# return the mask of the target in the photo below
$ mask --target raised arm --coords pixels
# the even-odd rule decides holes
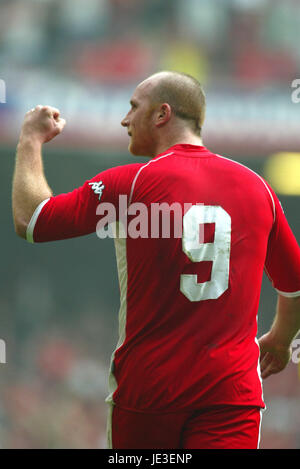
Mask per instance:
[[[261,375],[263,379],[271,375],[279,372],[285,368],[289,361],[291,356],[291,344],[293,340],[297,335],[300,329],[300,296],[294,297],[287,297],[280,295],[278,295],[277,307],[274,321],[270,331],[259,339]]]
[[[42,145],[52,139],[62,131],[65,125],[65,120],[60,118],[60,113],[57,109],[47,106],[38,106],[25,114],[17,149],[14,176],[13,175],[12,197],[13,219],[15,227],[16,233],[20,236],[25,239],[27,226],[37,206],[44,200],[52,196],[52,192],[47,182],[44,174],[42,156]]]

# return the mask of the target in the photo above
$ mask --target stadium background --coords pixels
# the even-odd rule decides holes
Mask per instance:
[[[0,187],[1,193],[0,336],[6,343],[6,364],[0,364],[0,448],[104,448],[105,441],[107,373],[110,356],[117,342],[118,285],[113,240],[99,240],[96,235],[50,244],[32,246],[17,238],[14,232],[11,214],[11,186],[15,149],[23,116],[28,109],[40,103],[59,107],[68,124],[64,134],[44,149],[46,175],[55,193],[69,191],[107,167],[133,162],[127,151],[127,136],[120,124],[132,92],[138,82],[159,69],[174,69],[193,74],[201,80],[206,90],[208,106],[203,136],[205,145],[212,150],[242,162],[266,178],[278,194],[295,235],[300,240],[299,198],[300,190],[300,105],[292,101],[292,81],[300,77],[299,33],[300,29],[300,2],[291,0],[125,0],[0,0],[0,79],[6,83],[6,102],[0,102]],[[291,362],[284,372],[265,381],[264,393],[267,406],[262,425],[262,448],[300,448],[300,415],[298,366]],[[269,328],[274,312],[276,297],[268,280],[264,278],[259,313],[259,336]]]

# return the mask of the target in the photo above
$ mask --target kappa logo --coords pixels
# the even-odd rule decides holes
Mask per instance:
[[[92,190],[93,190],[95,194],[99,195],[99,199],[100,201],[103,191],[103,190],[105,187],[101,180],[100,182],[96,182],[90,183],[88,184],[90,185]]]

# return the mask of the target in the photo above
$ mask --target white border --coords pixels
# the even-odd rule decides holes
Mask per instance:
[[[263,411],[266,409],[260,409],[260,416],[259,429],[258,436],[257,449],[260,449],[261,433],[262,419]]]
[[[141,171],[151,163],[158,161],[163,158],[169,156],[173,154],[175,152],[170,152],[170,153],[163,155],[155,159],[151,160],[140,168],[137,172],[134,179],[132,183],[129,199],[129,205],[131,204],[133,193],[136,181]]]
[[[27,227],[26,234],[26,238],[28,242],[33,243],[34,243],[33,234],[34,228],[40,213],[45,204],[51,199],[49,198],[47,198],[39,204],[35,210]]]
[[[277,289],[275,289],[279,294],[283,296],[288,298],[299,297],[300,295],[300,290],[295,292],[283,292]]]
[[[247,169],[258,177],[264,185],[268,192],[272,202],[273,208],[273,223],[275,223],[276,217],[276,211],[274,199],[270,190],[266,182],[261,176],[251,169],[249,168],[245,165],[241,163],[236,161],[229,158],[227,158],[218,154],[215,155],[218,156],[218,157],[232,162]]]

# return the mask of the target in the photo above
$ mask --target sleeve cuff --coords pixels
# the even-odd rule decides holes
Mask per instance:
[[[300,290],[295,292],[283,292],[277,289],[275,290],[281,295],[285,297],[292,298],[300,296]]]
[[[26,238],[28,242],[33,243],[34,243],[33,234],[35,225],[41,211],[44,206],[50,199],[49,197],[48,199],[46,199],[39,204],[35,210],[27,227],[26,234]]]

